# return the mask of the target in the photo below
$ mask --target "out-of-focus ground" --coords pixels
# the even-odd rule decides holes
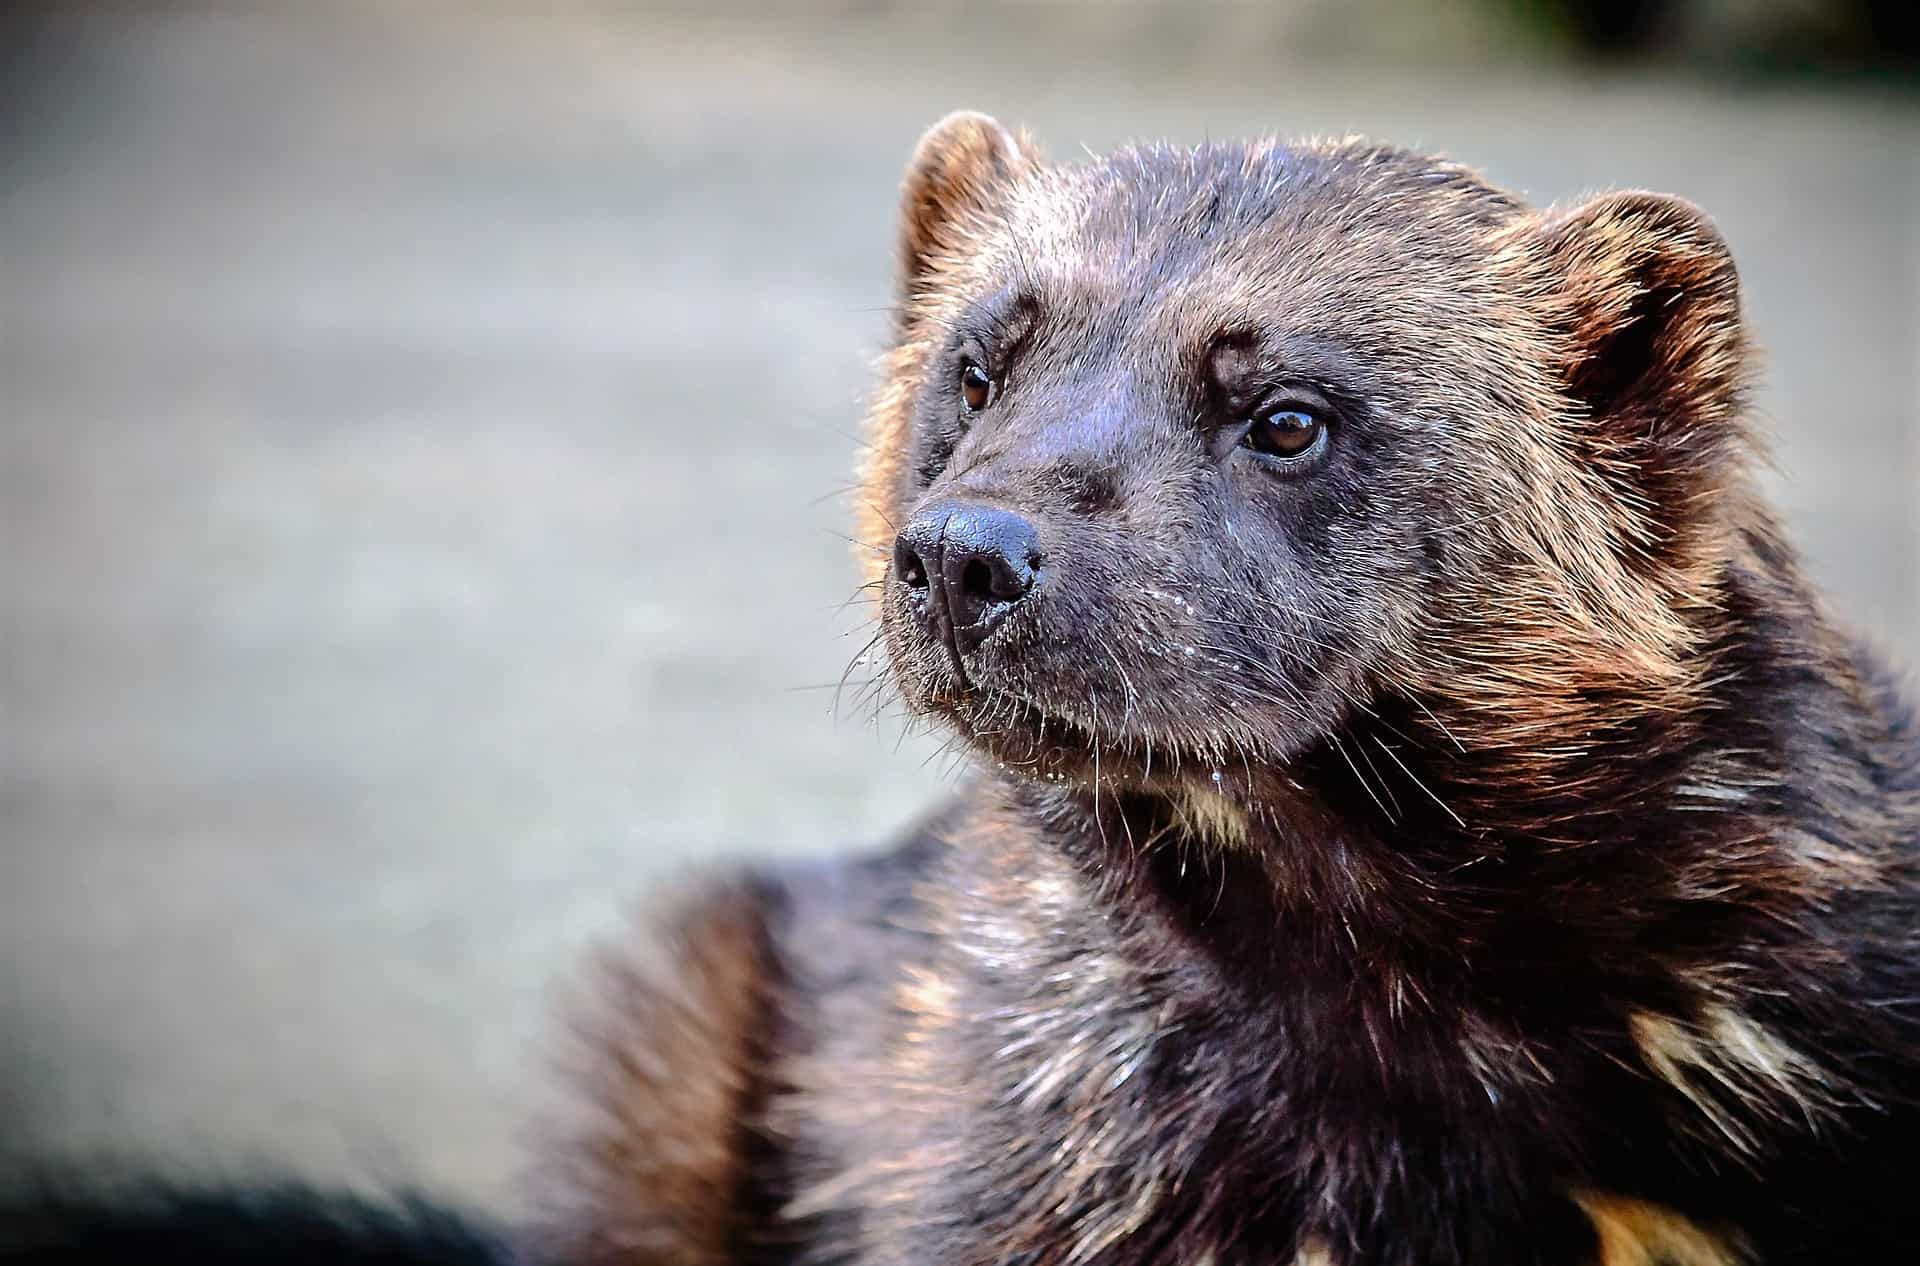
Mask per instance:
[[[810,5],[759,16],[658,6],[155,6],[55,8],[5,27],[0,77],[0,1151],[13,1160],[128,1152],[359,1179],[406,1178],[482,1200],[511,1200],[517,1121],[540,1096],[554,983],[631,900],[690,865],[875,842],[937,791],[929,744],[828,714],[859,616],[834,610],[855,588],[841,505],[871,359],[884,335],[895,179],[918,130],[960,104],[1030,125],[1058,156],[1132,137],[1364,131],[1462,156],[1541,200],[1615,184],[1677,190],[1714,211],[1740,257],[1753,321],[1772,363],[1760,404],[1779,430],[1779,495],[1837,609],[1911,659],[1920,647],[1920,301],[1920,118],[1910,97],[1868,86],[1690,80],[1677,71],[1516,70],[1471,48],[1483,34],[1405,26],[1370,69],[1334,56],[1312,22],[1240,36],[1246,5],[1084,11],[1059,3],[991,8],[973,22]]]

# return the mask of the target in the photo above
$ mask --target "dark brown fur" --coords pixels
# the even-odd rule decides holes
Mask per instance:
[[[765,1107],[768,1062],[776,1057],[767,1026],[778,976],[768,922],[769,896],[762,887],[723,884],[689,897],[659,921],[647,951],[603,956],[591,980],[592,1008],[583,1021],[582,1074],[591,1094],[571,1142],[537,1178],[554,1220],[548,1254],[584,1265],[667,1260],[689,1266],[721,1266],[735,1260],[756,1144],[755,1123]]]
[[[1538,212],[1453,164],[1361,142],[1129,150],[1078,168],[1055,167],[989,119],[957,115],[928,133],[906,176],[897,339],[875,404],[861,520],[894,687],[981,754],[983,768],[946,811],[886,857],[755,880],[681,916],[682,977],[621,978],[590,1087],[605,1112],[554,1241],[571,1260],[682,1263],[896,1263],[1705,1266],[1910,1260],[1920,1212],[1905,1190],[1920,1074],[1920,739],[1886,675],[1825,616],[1749,475],[1761,457],[1743,399],[1750,356],[1731,256],[1703,213],[1675,199],[1631,192]],[[1015,510],[1038,524],[1046,555],[1035,591],[965,660],[918,617],[884,547],[919,506],[959,496]],[[1310,473],[1276,476],[1236,446],[1249,410],[1283,383],[1305,383],[1331,403],[1331,445]],[[994,403],[970,416],[954,394],[962,358],[993,369]]]

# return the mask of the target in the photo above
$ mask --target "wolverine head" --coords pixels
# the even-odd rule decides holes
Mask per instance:
[[[1049,166],[1027,141],[982,115],[954,114],[923,137],[904,179],[896,340],[875,405],[861,516],[893,678],[912,708],[943,720],[995,761],[1039,777],[1135,784],[1278,770],[1391,699],[1410,706],[1456,743],[1532,748],[1626,696],[1647,707],[1692,688],[1686,665],[1724,551],[1725,513],[1714,497],[1744,458],[1738,400],[1744,355],[1734,269],[1719,235],[1693,206],[1654,194],[1611,194],[1570,210],[1537,211],[1454,164],[1359,141],[1131,148],[1083,165]]]

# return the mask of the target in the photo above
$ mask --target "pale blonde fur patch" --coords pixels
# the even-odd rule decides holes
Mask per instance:
[[[1330,1248],[1324,1240],[1316,1236],[1307,1238],[1302,1241],[1291,1266],[1335,1266],[1335,1261]]]
[[[1811,1058],[1730,1005],[1715,1003],[1704,1006],[1693,1024],[1650,1013],[1637,1013],[1630,1018],[1630,1032],[1650,1070],[1687,1098],[1727,1139],[1746,1152],[1757,1144],[1747,1118],[1797,1115],[1811,1122],[1834,1107],[1825,1071]]]
[[[1250,819],[1244,808],[1216,790],[1202,785],[1191,785],[1182,789],[1173,801],[1185,832],[1196,839],[1222,847],[1239,847],[1246,843],[1250,829]]]

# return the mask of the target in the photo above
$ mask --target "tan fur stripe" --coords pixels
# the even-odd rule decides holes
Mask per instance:
[[[1333,1255],[1324,1240],[1314,1237],[1305,1240],[1300,1246],[1291,1266],[1335,1266]]]
[[[1599,1238],[1600,1246],[1596,1266],[1743,1266],[1751,1260],[1734,1236],[1707,1231],[1667,1207],[1628,1198],[1589,1192],[1575,1192],[1574,1199],[1587,1214]]]

